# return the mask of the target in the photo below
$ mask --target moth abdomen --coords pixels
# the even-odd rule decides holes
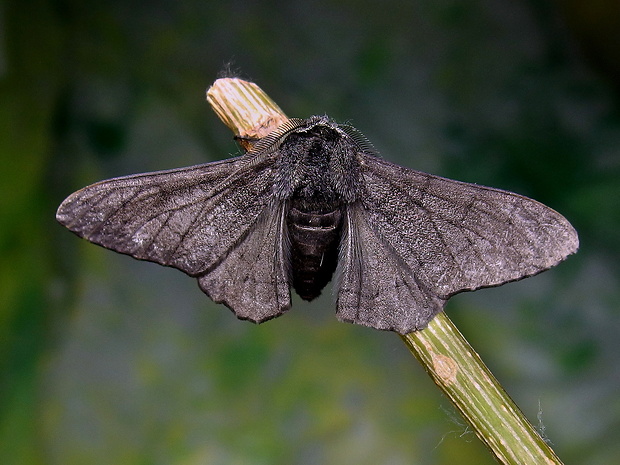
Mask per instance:
[[[291,247],[291,256],[293,287],[299,296],[305,300],[312,300],[320,295],[321,291],[330,280],[336,268],[338,256],[338,249],[340,238],[342,222],[342,212],[340,206],[332,211],[322,213],[302,211],[292,206],[287,215],[288,231]]]

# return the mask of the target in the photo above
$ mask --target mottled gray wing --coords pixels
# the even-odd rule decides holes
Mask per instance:
[[[555,211],[531,199],[509,192],[446,179],[404,168],[370,155],[361,155],[363,194],[359,202],[349,207],[342,251],[338,313],[341,319],[404,333],[425,327],[452,294],[484,287],[495,286],[536,274],[555,265],[578,249],[577,233],[567,220]]]
[[[278,203],[268,207],[258,220],[251,234],[227,254],[223,260],[199,278],[199,285],[215,302],[223,303],[233,310],[238,318],[261,322],[278,316],[290,308],[289,263],[289,255],[286,228],[284,203]]]
[[[78,235],[101,246],[138,258],[177,268],[192,276],[198,277],[202,289],[217,301],[226,303],[242,318],[258,321],[279,315],[291,306],[284,296],[289,292],[286,274],[269,274],[269,280],[261,284],[260,301],[254,302],[248,297],[241,301],[230,295],[240,291],[233,286],[217,286],[211,278],[223,269],[232,270],[239,252],[257,244],[257,237],[263,239],[274,231],[270,220],[258,221],[259,217],[267,217],[270,211],[277,213],[272,197],[275,155],[247,155],[237,158],[180,169],[122,177],[100,182],[78,191],[67,198],[58,209],[57,220]],[[287,257],[275,251],[281,247],[282,237],[269,236],[274,250],[270,257],[271,261],[282,261]],[[229,284],[241,279],[248,266],[247,261],[241,261],[239,274],[235,277],[228,274]],[[271,268],[285,268],[284,263],[272,263]],[[264,261],[256,261],[253,266],[267,266]]]
[[[391,246],[370,224],[368,214],[360,202],[348,206],[346,212],[338,274],[339,280],[337,315],[340,320],[372,327],[383,330],[392,330],[403,334],[425,327],[435,314],[443,308],[444,300],[433,293]]]

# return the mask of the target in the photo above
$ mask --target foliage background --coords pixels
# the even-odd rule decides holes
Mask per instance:
[[[448,312],[530,419],[542,429],[566,463],[609,464],[620,456],[619,337],[620,125],[618,95],[620,80],[620,8],[614,0],[583,2],[555,0],[320,1],[149,1],[7,0],[0,5],[0,381],[0,456],[3,464],[232,464],[237,463],[492,464],[492,459],[394,335],[335,322],[331,292],[310,305],[296,300],[290,314],[260,326],[237,321],[229,311],[208,301],[193,282],[178,272],[119,256],[77,239],[54,222],[55,207],[71,192],[102,178],[206,162],[238,154],[229,134],[203,101],[205,90],[228,63],[264,88],[291,117],[324,113],[357,126],[388,159],[424,171],[516,191],[535,198],[564,213],[580,232],[581,251],[558,268],[528,280],[451,299]]]

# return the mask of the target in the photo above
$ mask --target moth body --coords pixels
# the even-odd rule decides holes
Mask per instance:
[[[322,213],[316,212],[306,212],[293,207],[288,211],[287,222],[290,245],[290,255],[292,275],[292,284],[296,292],[302,299],[310,301],[317,297],[331,279],[337,265],[338,251],[342,226],[342,213],[340,207],[332,211]]]
[[[354,202],[358,197],[356,187],[360,181],[353,178],[360,172],[356,154],[361,151],[354,139],[340,127],[325,117],[315,117],[308,120],[295,120],[277,136],[268,141],[259,150],[278,150],[280,155],[278,166],[279,180],[274,187],[275,196],[286,202],[286,221],[290,259],[290,274],[292,287],[303,300],[315,299],[331,279],[337,266],[343,219],[348,204]]]

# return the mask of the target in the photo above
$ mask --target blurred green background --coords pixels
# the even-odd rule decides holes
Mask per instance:
[[[367,136],[387,159],[424,171],[511,190],[536,198],[563,213],[580,232],[581,252],[553,270],[522,282],[452,298],[446,310],[529,418],[542,430],[565,463],[611,464],[620,458],[620,299],[618,258],[620,254],[620,4],[616,1],[473,0],[228,2],[152,0],[148,1],[5,0],[0,6],[0,458],[2,464],[458,464],[496,463],[394,335],[336,322],[332,292],[311,304],[295,300],[291,313],[260,326],[238,321],[225,307],[212,304],[191,279],[174,270],[120,256],[80,240],[54,222],[55,210],[64,197],[83,186],[108,177],[200,163],[239,154],[230,134],[204,102],[204,91],[229,64],[265,89],[291,117],[324,113],[353,124]]]

